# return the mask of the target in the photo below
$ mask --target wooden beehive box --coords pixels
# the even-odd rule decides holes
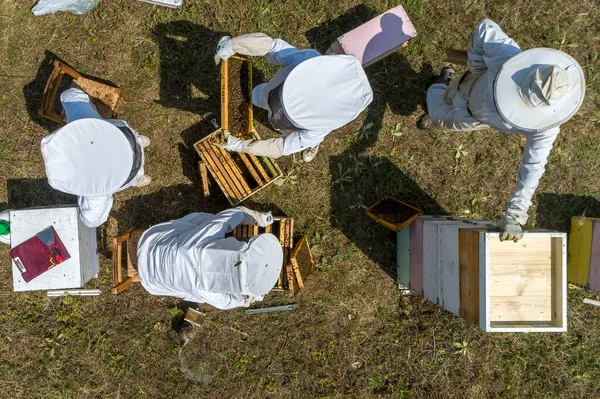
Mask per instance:
[[[460,316],[479,325],[482,330],[489,332],[561,332],[567,329],[566,288],[566,234],[546,231],[527,231],[519,242],[515,243],[511,241],[500,242],[498,232],[476,228],[459,230]]]
[[[355,56],[360,60],[363,67],[366,67],[384,58],[394,52],[407,45],[410,40],[416,37],[417,33],[413,25],[403,7],[399,5],[376,17],[339,37],[330,47],[327,53],[340,54],[351,54]]]
[[[571,226],[568,249],[568,269],[567,278],[569,282],[585,288],[600,294],[600,218],[589,218],[583,216],[571,218]]]
[[[211,175],[223,192],[231,205],[236,205],[243,201],[270,184],[282,175],[281,170],[274,160],[265,157],[242,153],[230,152],[213,144],[224,141],[223,129],[219,129],[193,145]],[[254,133],[254,137],[258,138],[258,134]]]
[[[392,230],[398,232],[406,227],[420,216],[422,215],[422,211],[391,196],[386,196],[385,198],[379,201],[364,211],[364,214],[375,221]]]
[[[291,218],[274,218],[274,223],[264,228],[262,228],[257,225],[239,225],[234,229],[233,234],[236,238],[245,239],[249,239],[261,233],[271,233],[278,237],[283,250],[283,263],[281,273],[277,283],[272,291],[288,291],[290,296],[294,296],[300,288],[304,288],[306,279],[314,268],[314,263],[306,237],[302,237],[294,247],[294,220]]]

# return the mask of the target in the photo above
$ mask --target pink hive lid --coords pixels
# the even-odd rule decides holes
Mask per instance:
[[[346,54],[351,54],[355,56],[360,60],[362,65],[365,66],[376,59],[386,55],[399,47],[405,42],[415,37],[417,33],[413,25],[403,7],[399,5],[365,23],[349,32],[348,32],[336,39]]]

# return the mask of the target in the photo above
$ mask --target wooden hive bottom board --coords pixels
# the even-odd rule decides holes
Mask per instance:
[[[553,251],[551,239],[544,237],[529,237],[528,239],[513,245],[508,245],[497,240],[491,240],[489,251],[490,263],[489,267],[490,307],[490,319],[491,323],[500,322],[537,322],[546,321],[550,322],[554,319],[553,314],[553,269],[552,265]]]

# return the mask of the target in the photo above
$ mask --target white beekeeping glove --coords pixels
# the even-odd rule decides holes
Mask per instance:
[[[511,240],[515,242],[523,238],[523,234],[522,227],[511,215],[505,214],[500,221],[500,227],[502,231],[500,235],[500,241]]]

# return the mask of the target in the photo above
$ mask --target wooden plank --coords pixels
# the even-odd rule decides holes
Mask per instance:
[[[567,278],[569,282],[585,287],[587,287],[589,282],[589,277],[591,254],[593,221],[582,217],[573,217],[571,221],[571,232],[569,242],[568,257],[569,261]]]
[[[200,156],[203,161],[207,164],[209,170],[213,176],[213,177],[227,198],[231,205],[235,205],[238,201],[236,194],[229,185],[226,178],[223,175],[221,171],[217,166],[210,152],[209,147],[204,146],[203,142],[198,142],[200,143],[196,143],[198,147]]]
[[[410,235],[410,225],[397,232],[397,283],[403,287],[407,288],[410,287]]]
[[[249,159],[250,159],[264,180],[266,182],[270,182],[271,178],[264,168],[259,159],[255,156],[251,154],[248,154]]]
[[[254,167],[252,163],[248,154],[243,153],[239,153],[239,155],[242,161],[259,186],[260,186],[264,185],[264,181],[260,176]]]
[[[238,201],[242,199],[243,195],[238,188],[229,172],[225,166],[226,164],[220,158],[218,152],[218,147],[214,146],[208,142],[203,142],[203,144],[209,165],[215,170],[219,170],[219,175],[227,185],[233,195],[232,194],[232,198],[234,198]]]
[[[566,285],[566,270],[564,261],[566,257],[565,253],[566,243],[566,238],[552,237],[553,259],[552,269],[553,273],[553,298],[554,302],[552,312],[554,318],[554,322],[557,327],[562,327],[567,328],[566,318],[567,314],[566,303],[567,296]]]
[[[490,323],[501,322],[551,322],[555,319],[552,313],[552,303],[554,298],[550,296],[544,295],[542,296],[530,296],[524,297],[516,296],[512,297],[504,296],[500,297],[490,296]]]
[[[589,289],[594,292],[600,293],[600,221],[596,220],[593,223],[592,233],[591,256],[589,268],[589,275],[588,279]]]
[[[423,288],[423,272],[422,268],[423,264],[423,218],[416,220],[410,227],[410,271],[409,269],[410,284],[409,288],[413,291],[422,296]]]
[[[253,237],[259,234],[259,226],[256,224],[257,225],[253,225],[252,237]]]
[[[423,296],[432,302],[438,304],[438,299],[437,295],[438,291],[437,266],[438,262],[437,243],[438,239],[437,234],[437,226],[434,221],[424,220],[423,227]]]
[[[480,228],[484,227],[491,222],[462,220],[450,223],[438,224],[438,297],[443,308],[456,315],[460,315],[460,284],[459,261],[459,250],[458,235],[459,229]]]
[[[460,315],[463,319],[468,320],[479,326],[480,317],[479,272],[480,265],[479,252],[479,241],[480,229],[459,229],[458,237],[459,247],[459,264],[460,286]]]
[[[285,219],[281,219],[279,222],[279,237],[280,245],[282,246],[283,254],[283,259],[282,272],[279,277],[278,280],[277,285],[279,288],[283,288],[283,274],[285,271],[287,264],[287,260],[285,252]]]
[[[125,290],[131,286],[133,282],[133,278],[127,278],[126,280],[118,284],[112,288],[111,292],[116,295],[120,293]]]
[[[267,226],[265,228],[265,233],[272,233],[272,224]]]
[[[204,197],[206,197],[210,196],[207,168],[205,162],[199,161],[198,164],[202,187]]]
[[[220,78],[221,88],[221,127],[225,129],[229,129],[229,125],[228,114],[229,106],[228,83],[228,71],[229,65],[228,60],[222,60],[221,65],[221,74]]]

